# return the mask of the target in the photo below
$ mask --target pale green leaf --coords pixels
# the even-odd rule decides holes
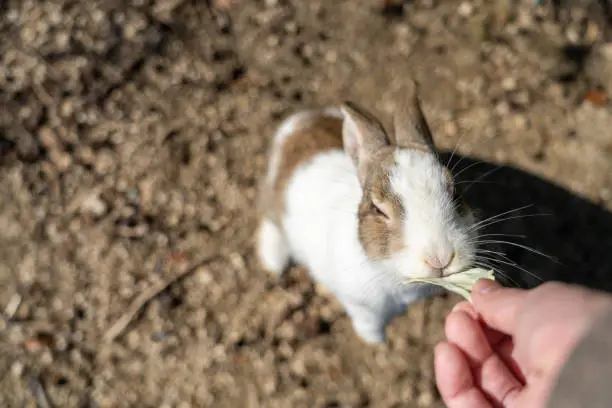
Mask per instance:
[[[493,270],[489,270],[480,268],[473,268],[461,272],[438,278],[411,278],[406,281],[407,284],[416,283],[427,283],[440,286],[447,290],[458,294],[462,296],[467,300],[471,302],[471,292],[473,287],[479,279],[486,279],[495,280]]]

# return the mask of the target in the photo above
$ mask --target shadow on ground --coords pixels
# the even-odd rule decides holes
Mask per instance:
[[[594,288],[612,292],[612,214],[602,207],[539,177],[511,166],[501,166],[454,154],[449,165],[454,168],[458,183],[465,188],[465,197],[470,206],[479,212],[479,218],[483,219],[505,213],[497,218],[482,234],[508,234],[485,237],[481,239],[492,241],[508,241],[516,244],[491,243],[496,247],[488,245],[488,250],[504,252],[518,267],[497,263],[500,271],[510,279],[498,278],[505,284],[532,287],[543,281],[554,280],[585,285]],[[452,155],[445,153],[441,160],[447,160]],[[548,255],[553,259],[540,255],[535,251]],[[487,252],[484,256],[499,256]]]

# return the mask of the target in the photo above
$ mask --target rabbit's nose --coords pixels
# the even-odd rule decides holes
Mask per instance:
[[[430,254],[425,257],[424,262],[430,267],[436,270],[440,271],[448,267],[453,260],[455,256],[455,251],[450,251],[448,252],[444,252],[440,253]]]

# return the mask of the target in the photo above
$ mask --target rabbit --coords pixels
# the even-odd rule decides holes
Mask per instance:
[[[409,79],[409,86],[394,113],[394,135],[389,134],[377,118],[354,102],[346,101],[338,108],[299,111],[286,118],[278,128],[273,140],[266,174],[260,186],[260,213],[255,244],[256,255],[262,268],[279,277],[292,262],[305,267],[312,278],[335,296],[343,306],[357,335],[366,343],[377,344],[386,342],[386,327],[394,317],[405,312],[412,302],[441,293],[439,286],[424,284],[405,285],[404,281],[410,277],[439,277],[459,272],[471,266],[475,258],[475,213],[465,204],[449,169],[441,162],[428,124],[421,108],[418,82]]]

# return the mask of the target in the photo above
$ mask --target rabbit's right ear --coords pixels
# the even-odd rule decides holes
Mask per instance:
[[[390,145],[387,135],[381,123],[371,114],[351,101],[347,101],[340,107],[344,117],[343,124],[343,144],[345,152],[349,155],[359,170],[360,174],[360,179],[364,168],[370,157],[382,148]]]

